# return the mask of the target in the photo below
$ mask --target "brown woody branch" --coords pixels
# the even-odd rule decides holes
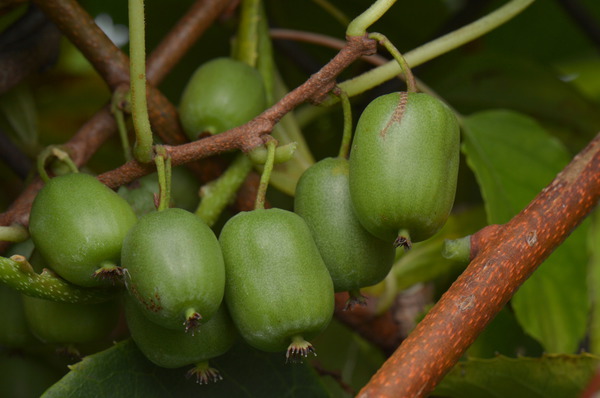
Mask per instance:
[[[41,7],[51,16],[58,18],[64,33],[82,46],[92,47],[84,52],[97,70],[104,70],[109,76],[110,81],[126,84],[127,80],[121,82],[123,72],[128,74],[127,59],[104,34],[101,30],[92,26],[93,20],[77,3],[70,0],[39,1]],[[220,0],[202,0],[195,3],[172,31],[149,57],[147,69],[148,79],[157,84],[165,77],[173,63],[178,61],[226,7],[227,3]],[[116,130],[116,124],[108,106],[105,106],[90,119],[65,145],[76,164],[80,166],[86,163],[96,151]],[[29,211],[34,198],[43,184],[37,177],[12,204],[7,212],[0,214],[0,225],[10,225],[14,223],[28,224]],[[149,101],[150,107],[154,106],[158,113],[165,112],[161,107],[166,99],[160,96],[156,101]],[[119,67],[104,67],[106,54],[111,54],[116,58],[111,61],[122,66]],[[80,26],[91,36],[84,40],[78,38]],[[168,131],[174,123],[166,123],[164,131]],[[63,14],[72,15],[74,19],[61,18]],[[168,120],[177,122],[176,114]],[[153,90],[150,95],[152,99],[157,90]],[[111,47],[111,50],[100,49],[105,46]],[[167,104],[165,109],[171,109],[173,105]],[[182,35],[186,36],[186,40],[181,40]],[[174,131],[180,130],[178,124]],[[171,142],[167,134],[166,141]],[[178,48],[177,52],[170,48]]]
[[[354,61],[363,55],[374,54],[376,42],[365,37],[354,37],[349,39],[346,46],[328,63],[319,71],[313,75],[304,83],[290,92],[274,105],[246,124],[207,138],[177,146],[165,146],[173,165],[178,165],[201,159],[221,153],[236,150],[246,151],[263,144],[262,136],[271,132],[276,123],[286,114],[302,103],[308,101],[320,102],[335,86],[335,78]],[[116,169],[100,175],[99,179],[109,187],[117,187],[149,173],[152,169],[133,160]]]
[[[313,75],[303,84],[283,97],[280,101],[253,120],[244,125],[214,136],[198,141],[177,146],[166,146],[167,151],[171,157],[173,165],[183,164],[221,153],[237,149],[246,151],[262,144],[261,136],[270,133],[274,125],[286,114],[302,103],[308,100],[320,102],[334,86],[337,75],[361,56],[375,53],[376,45],[374,41],[363,37],[355,37],[350,39],[345,47],[327,64],[318,72]],[[131,161],[116,169],[99,176],[100,181],[113,188],[122,185],[153,171],[152,166],[143,165],[135,161]],[[80,8],[71,0],[56,0],[43,2],[45,11],[59,19],[68,36],[74,40],[76,44],[80,42],[78,35],[79,24],[72,26],[67,24],[71,20],[62,18],[63,13],[69,13],[62,8]],[[17,220],[27,226],[28,212],[33,196],[39,187],[39,182],[26,190],[28,203],[18,203],[0,218],[0,225],[7,225]],[[123,68],[105,66],[104,58],[116,52],[104,50],[96,52],[88,49],[86,54],[93,60],[98,56],[100,60],[98,70],[105,74],[104,78],[116,85],[122,84],[119,77]],[[97,37],[97,42],[90,38],[81,41],[81,45],[88,46],[93,49],[99,46],[111,46],[103,38],[103,33],[99,33],[89,23],[83,22],[81,26],[89,35]],[[98,119],[106,124],[101,136],[104,140],[108,136],[107,132],[115,127],[111,117],[102,112],[92,120]],[[71,14],[77,18],[92,19],[84,10],[75,13],[71,10]],[[114,63],[122,63],[127,58],[117,54]],[[151,93],[149,107],[153,104],[152,99],[158,97]],[[77,136],[66,145],[80,141]],[[77,156],[78,150],[73,150],[74,157],[79,160]],[[20,213],[14,214],[15,207]]]
[[[472,241],[477,242],[473,259],[468,267],[416,328],[359,393],[358,397],[423,397],[428,395],[523,283],[550,254],[555,250],[595,207],[600,199],[600,133],[526,208],[505,225],[485,228],[473,236]]]

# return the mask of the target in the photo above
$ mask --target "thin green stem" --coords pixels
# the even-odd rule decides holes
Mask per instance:
[[[270,106],[275,103],[276,93],[276,64],[275,66],[272,44],[266,14],[261,4],[259,24],[258,25],[258,55],[256,67],[263,79],[266,95],[266,102],[268,106]]]
[[[341,100],[343,112],[344,121],[343,134],[341,143],[338,155],[338,157],[343,158],[347,158],[350,150],[350,145],[352,137],[352,117],[351,106],[348,95],[342,90],[339,91],[339,96]]]
[[[10,226],[0,226],[0,241],[17,242],[23,242],[29,238],[29,234],[27,229],[22,225],[18,224],[14,224]]]
[[[208,184],[202,188],[201,193],[202,199],[195,213],[209,226],[213,226],[217,221],[224,209],[232,200],[249,173],[252,169],[252,161],[245,155],[240,153],[222,175],[216,180]]]
[[[142,163],[148,163],[152,161],[153,154],[152,147],[153,140],[152,135],[148,112],[146,94],[146,77],[145,68],[146,64],[145,45],[145,33],[144,0],[129,0],[129,22],[130,44],[130,79],[132,103],[132,116],[136,139],[133,152],[134,158]]]
[[[328,0],[311,0],[317,4],[327,12],[343,26],[347,26],[351,22],[349,18],[338,8]]]
[[[274,163],[275,150],[277,143],[275,139],[270,139],[266,144],[268,152],[267,155],[267,160],[264,167],[261,177],[256,199],[255,205],[255,209],[264,209],[265,198],[267,189],[269,184],[270,178]]]
[[[471,250],[471,236],[467,236],[462,238],[454,239],[450,240],[450,239],[445,240],[443,246],[442,251],[442,255],[444,258],[456,261],[460,261],[466,263],[470,262]]]
[[[56,158],[61,162],[66,165],[70,172],[75,173],[79,171],[77,167],[73,161],[70,157],[67,151],[63,150],[60,146],[51,145],[42,150],[38,156],[37,161],[37,165],[38,173],[44,182],[48,182],[50,178],[46,170],[46,166],[52,158]]]
[[[129,161],[132,160],[132,155],[128,137],[124,114],[121,104],[125,101],[129,94],[129,93],[122,90],[116,90],[113,94],[111,102],[111,111],[115,119],[124,155],[125,161]]]
[[[15,255],[10,258],[0,257],[0,281],[12,288],[28,296],[59,302],[72,303],[97,303],[105,301],[114,296],[115,291],[111,289],[98,289],[84,288],[73,285],[56,276],[50,271],[45,269],[41,274],[36,273],[25,257],[19,255]]]
[[[287,144],[279,146],[275,149],[274,164],[278,164],[290,161],[293,157],[298,146],[297,142],[292,142]],[[268,155],[268,150],[263,146],[258,146],[246,154],[254,164],[259,165],[263,165],[266,163]]]
[[[409,66],[405,59],[402,55],[389,39],[384,35],[380,33],[375,32],[369,34],[369,38],[376,40],[383,46],[384,46],[397,62],[401,70],[407,84],[407,91],[413,93],[417,91],[415,79]]]
[[[390,7],[397,1],[395,0],[378,0],[369,7],[369,8],[353,20],[348,26],[346,32],[346,36],[365,36],[367,28],[377,21],[381,16],[385,14]]]
[[[158,212],[169,208],[171,193],[171,160],[163,146],[157,146],[157,155],[154,159],[157,170],[157,172],[159,183],[159,199]]]
[[[241,18],[238,30],[236,46],[235,47],[234,58],[246,63],[254,68],[256,65],[258,54],[258,41],[259,43],[258,29],[261,11],[261,0],[243,0],[241,8]]]
[[[68,170],[72,173],[75,173],[79,172],[78,168],[72,159],[67,151],[58,146],[53,146],[55,147],[51,147],[51,152],[54,157],[67,166]]]
[[[409,66],[413,68],[482,36],[509,21],[534,2],[534,0],[513,0],[482,18],[457,30],[438,38],[404,54],[405,59]],[[399,65],[395,61],[391,61],[386,64],[371,70],[361,75],[340,84],[340,88],[347,92],[350,97],[366,91],[378,85],[395,77],[400,71]],[[323,104],[329,105],[338,99],[332,98]]]

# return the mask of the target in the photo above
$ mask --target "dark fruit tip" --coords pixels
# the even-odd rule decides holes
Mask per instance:
[[[185,327],[185,332],[191,332],[192,336],[194,335],[194,334],[200,326],[200,322],[202,318],[201,314],[197,312],[193,309],[188,309],[186,312],[186,319],[183,324]]]
[[[314,348],[311,343],[310,343],[305,340],[300,336],[296,336],[292,338],[292,342],[289,346],[286,353],[286,363],[302,363],[302,358],[306,358],[310,352],[316,356],[317,355]]]
[[[186,376],[187,378],[194,377],[196,378],[196,383],[202,385],[206,385],[210,383],[215,383],[223,379],[219,371],[216,369],[209,366],[208,362],[203,362],[198,364],[187,372]]]
[[[365,306],[366,306],[367,302],[367,297],[361,294],[359,289],[355,289],[357,290],[351,290],[348,292],[350,297],[349,298],[346,302],[344,307],[343,310],[345,311],[352,310],[356,305]]]
[[[405,230],[401,230],[398,235],[394,242],[394,247],[398,248],[402,246],[406,252],[412,248],[412,242],[408,233],[409,232]]]
[[[106,280],[111,281],[113,285],[118,281],[122,280],[124,273],[123,268],[112,263],[105,263],[93,273],[93,277],[100,280]]]

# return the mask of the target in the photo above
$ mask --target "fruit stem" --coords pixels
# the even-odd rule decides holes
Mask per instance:
[[[201,218],[207,225],[212,227],[217,221],[219,217],[225,208],[232,200],[249,173],[252,169],[252,162],[245,154],[239,154],[222,175],[216,180],[202,187],[200,192],[201,200],[195,214]]]
[[[343,11],[338,8],[328,0],[313,0],[313,2],[319,6],[332,17],[338,21],[341,25],[346,26],[351,22],[349,18]]]
[[[352,117],[351,106],[348,95],[342,90],[336,89],[341,100],[343,112],[344,121],[343,134],[341,143],[338,155],[338,157],[347,159],[350,149],[350,145],[352,137]]]
[[[159,200],[157,210],[161,211],[169,208],[171,193],[171,161],[170,157],[163,146],[157,146],[156,149],[157,155],[154,159],[157,171],[159,186]]]
[[[309,353],[313,353],[316,357],[316,353],[312,344],[308,342],[300,335],[292,336],[292,342],[289,346],[286,353],[286,363],[291,362],[295,363],[302,361],[302,357],[306,358]]]
[[[152,149],[153,138],[148,114],[146,94],[146,73],[145,68],[146,64],[145,43],[144,0],[129,0],[129,23],[130,45],[130,79],[132,111],[132,117],[136,138],[133,153],[135,159],[142,163],[148,163],[152,161],[153,154]]]
[[[376,40],[383,46],[384,46],[393,57],[399,65],[407,85],[407,91],[413,93],[417,91],[415,79],[409,66],[405,59],[402,55],[389,39],[384,35],[380,33],[375,32],[369,34],[369,38]]]
[[[271,175],[274,163],[274,158],[275,148],[277,144],[277,141],[271,137],[266,144],[267,148],[267,160],[264,167],[261,177],[256,199],[255,205],[255,209],[264,209],[265,198]]]
[[[23,242],[29,238],[29,234],[27,228],[19,224],[14,224],[9,226],[0,226],[0,241],[17,242]]]
[[[396,240],[394,241],[394,245],[395,247],[399,247],[401,246],[407,251],[412,248],[412,241],[411,241],[409,232],[405,229],[401,229],[398,233]]]
[[[268,107],[274,104],[276,95],[276,66],[274,60],[273,49],[266,14],[263,6],[261,3],[258,26],[258,56],[256,64],[256,67],[262,77],[266,95],[266,103]]]
[[[346,302],[343,310],[346,311],[351,310],[357,305],[365,306],[367,303],[367,298],[363,295],[361,294],[360,289],[354,289],[349,291],[348,290],[349,295],[349,299]]]
[[[242,2],[240,14],[240,21],[237,33],[237,38],[234,50],[234,58],[254,67],[256,66],[258,42],[258,25],[260,18],[260,12],[261,0],[243,0]]]
[[[217,382],[223,379],[222,377],[217,369],[210,367],[208,361],[204,361],[197,364],[191,369],[187,373],[187,378],[194,376],[196,377],[196,382],[199,384],[208,384],[211,382]]]
[[[192,336],[194,335],[195,331],[199,328],[202,317],[200,313],[196,312],[195,308],[191,308],[186,309],[185,314],[185,320],[183,324],[185,327],[185,331],[186,333],[191,331]]]
[[[65,281],[49,271],[45,270],[40,274],[34,272],[30,272],[31,266],[25,257],[18,255],[9,258],[0,257],[0,281],[12,288],[28,296],[59,302],[74,303],[99,303],[109,299],[113,296],[114,291],[110,289],[102,289],[84,288],[76,286]]]
[[[387,11],[397,0],[378,0],[361,14],[351,21],[347,28],[346,33],[346,37],[357,36],[364,36],[366,33],[366,29],[379,19],[383,15],[387,12]]]
[[[414,68],[424,63],[486,34],[510,20],[532,4],[534,0],[513,0],[482,18],[423,45],[404,54],[407,63]],[[362,93],[395,77],[400,71],[395,61],[391,61],[359,76],[341,83],[340,87],[347,91],[350,97]],[[321,105],[332,105],[335,101],[335,96],[325,101]]]
[[[46,164],[48,164],[50,159],[55,158],[57,159],[67,166],[70,172],[75,173],[79,172],[77,167],[70,157],[67,151],[63,150],[60,146],[50,145],[42,150],[38,156],[37,161],[37,165],[38,173],[44,182],[48,182],[50,178],[46,170]]]
[[[453,240],[447,239],[444,241],[442,251],[441,253],[444,258],[451,260],[463,262],[467,263],[470,261],[471,243],[471,235]]]
[[[274,160],[274,164],[284,163],[292,159],[298,144],[297,142],[291,142],[284,145],[278,146],[275,150]],[[246,154],[254,164],[259,165],[264,165],[267,160],[268,150],[263,146],[258,146]]]
[[[125,121],[123,106],[124,103],[128,102],[127,98],[129,95],[128,91],[117,88],[113,93],[111,103],[111,110],[116,122],[125,160],[128,161],[132,160],[132,156]]]

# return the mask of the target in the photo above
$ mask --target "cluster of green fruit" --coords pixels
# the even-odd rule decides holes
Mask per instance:
[[[395,93],[378,98],[366,108],[359,121],[349,162],[344,157],[324,159],[307,170],[298,183],[294,212],[278,209],[261,209],[240,213],[228,220],[218,237],[197,215],[177,207],[137,216],[129,203],[89,174],[73,173],[49,180],[34,200],[30,218],[30,232],[36,251],[47,266],[67,281],[83,287],[113,288],[117,280],[124,282],[128,294],[124,295],[125,315],[131,336],[143,353],[157,365],[171,368],[194,364],[192,371],[201,383],[221,377],[206,362],[230,349],[238,334],[253,347],[270,352],[287,351],[287,359],[295,360],[314,351],[309,341],[327,326],[334,312],[334,291],[350,291],[351,300],[361,300],[360,288],[378,283],[387,275],[394,260],[396,246],[429,238],[443,225],[452,207],[457,178],[459,133],[455,115],[438,100],[424,93]],[[182,121],[192,139],[204,132],[218,133],[249,120],[264,108],[264,92],[259,73],[240,62],[221,58],[198,69],[184,93],[181,108]],[[52,338],[53,342],[87,342],[109,332],[116,321],[115,302],[84,306],[60,304],[37,299],[41,315],[45,306],[71,306],[87,314],[90,333],[83,339],[73,336]],[[257,98],[237,104],[250,83]],[[203,115],[207,103],[219,105]],[[67,318],[82,320],[73,312]],[[242,85],[234,79],[243,75]]]
[[[30,220],[30,230],[35,249],[43,258],[46,265],[67,281],[83,287],[111,288],[120,274],[128,291],[124,298],[125,314],[132,338],[147,357],[159,366],[174,367],[197,364],[193,371],[202,383],[218,378],[218,374],[206,364],[207,360],[224,353],[231,347],[239,331],[246,341],[253,346],[268,351],[287,351],[290,356],[306,355],[311,346],[302,337],[311,338],[327,326],[333,312],[333,286],[308,229],[299,216],[279,209],[259,210],[239,214],[231,219],[222,230],[219,241],[211,229],[193,213],[177,208],[147,213],[138,219],[128,202],[90,175],[75,173],[52,178],[41,190],[33,203]],[[84,341],[79,337],[59,337],[51,341],[85,342],[109,331],[114,324],[93,316],[91,308],[104,308],[104,304],[82,306],[71,305],[86,311],[96,321],[97,333]],[[47,305],[67,306],[33,298]],[[48,323],[57,324],[63,320],[47,319]]]

